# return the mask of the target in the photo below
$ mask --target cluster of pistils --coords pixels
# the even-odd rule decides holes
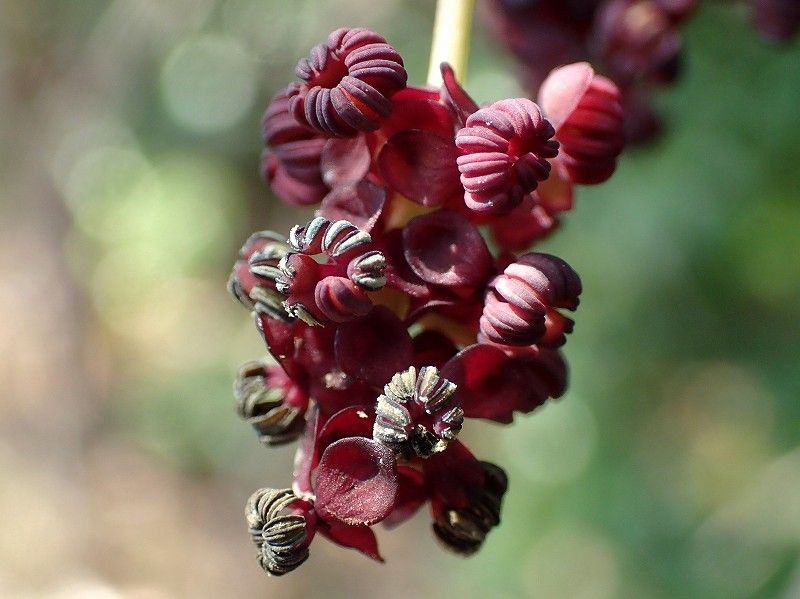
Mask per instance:
[[[461,153],[457,160],[463,186],[465,191],[464,200],[467,207],[478,213],[502,214],[509,211],[521,203],[525,196],[536,189],[538,183],[548,177],[551,169],[548,159],[553,158],[558,154],[559,143],[552,138],[555,132],[552,126],[543,116],[539,107],[530,100],[519,98],[499,101],[470,115],[464,127],[457,133],[455,142]]]
[[[372,131],[379,128],[382,119],[388,117],[392,110],[391,95],[406,86],[407,74],[399,53],[381,36],[368,29],[338,29],[331,33],[327,41],[313,49],[309,58],[303,59],[297,65],[296,74],[304,83],[291,85],[287,91],[292,101],[291,110],[298,121],[328,135],[347,137],[363,131]]]
[[[539,344],[554,346],[562,345],[566,340],[565,334],[572,331],[572,321],[558,312],[556,308],[574,310],[578,306],[581,289],[580,278],[568,264],[555,256],[539,253],[529,253],[520,257],[491,282],[480,320],[480,339],[497,344],[520,346]]]
[[[445,449],[450,441],[454,439],[462,428],[464,416],[462,409],[457,405],[454,395],[457,386],[440,376],[438,369],[432,366],[424,366],[418,371],[413,366],[406,370],[395,374],[385,386],[383,394],[378,397],[373,435],[375,440],[393,449],[396,453],[409,458],[415,456],[426,458]]]
[[[291,511],[291,505],[299,500],[290,489],[279,490],[263,488],[255,492],[248,500],[245,511],[246,520],[253,542],[256,546],[258,563],[268,574],[278,576],[288,573],[300,566],[309,556],[308,546],[313,532],[309,531],[308,521],[305,516],[295,513],[284,513]]]
[[[480,462],[484,475],[484,484],[478,495],[465,507],[444,507],[433,523],[433,529],[436,536],[447,548],[464,555],[474,554],[482,545],[489,531],[499,524],[503,497],[508,488],[507,476],[501,468],[489,462]]]
[[[373,305],[367,293],[377,291],[385,286],[386,258],[380,251],[370,249],[372,242],[371,236],[346,220],[330,221],[323,217],[316,217],[304,225],[293,227],[289,235],[288,243],[291,251],[278,263],[279,274],[276,279],[276,289],[286,296],[283,306],[289,314],[299,318],[309,325],[320,325],[330,321],[338,323],[346,322],[367,314]],[[319,256],[322,262],[315,261],[314,256]]]
[[[240,366],[234,385],[234,396],[237,401],[237,413],[256,430],[262,443],[269,445],[278,445],[294,441],[301,435],[305,426],[305,410],[308,400],[303,393],[293,385],[280,366],[269,366],[263,361],[250,361]]]
[[[279,266],[281,259],[288,255],[290,248],[283,237],[271,231],[262,231],[253,234],[245,243],[239,253],[239,259],[235,264],[228,282],[228,290],[234,298],[247,308],[267,315],[278,320],[287,320],[289,316],[283,306],[284,297],[278,289],[276,281],[281,274]]]

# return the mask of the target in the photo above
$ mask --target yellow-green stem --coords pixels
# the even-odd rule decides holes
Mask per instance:
[[[440,66],[441,62],[448,62],[453,68],[458,79],[463,82],[466,72],[473,12],[476,0],[438,0],[437,5],[434,25],[432,46],[427,81],[428,85],[438,87],[442,84]]]

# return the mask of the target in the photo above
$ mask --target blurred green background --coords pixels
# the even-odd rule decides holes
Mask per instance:
[[[289,4],[275,0],[0,0],[0,305],[4,306],[0,337],[0,596],[63,598],[278,597],[530,597],[543,598],[800,597],[800,127],[800,45],[776,48],[762,44],[741,15],[718,5],[702,10],[686,29],[687,69],[681,84],[657,98],[669,121],[668,133],[656,146],[626,155],[615,177],[601,188],[581,190],[576,209],[545,249],[565,258],[582,275],[585,289],[574,335],[565,349],[573,370],[568,396],[505,428],[470,422],[465,435],[479,457],[502,464],[511,476],[502,523],[476,557],[467,560],[442,552],[431,536],[425,513],[391,534],[379,531],[385,566],[317,539],[304,568],[282,579],[267,579],[257,567],[242,516],[244,502],[255,487],[288,485],[293,448],[265,450],[234,412],[230,385],[237,365],[264,352],[247,314],[224,293],[227,274],[241,241],[256,229],[284,230],[303,217],[279,205],[258,178],[259,118],[270,96],[293,78],[293,65],[336,26],[363,25],[381,31],[404,55],[413,84],[424,82],[434,5],[428,0],[297,0]],[[481,103],[519,94],[512,65],[476,25],[467,87]]]

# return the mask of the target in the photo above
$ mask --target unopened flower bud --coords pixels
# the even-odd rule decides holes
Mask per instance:
[[[535,343],[557,346],[566,342],[565,334],[572,331],[572,321],[558,312],[556,308],[573,310],[577,307],[581,290],[580,278],[566,262],[550,254],[530,253],[520,257],[492,281],[480,321],[480,333],[482,338],[490,342],[505,345],[530,345]]]
[[[291,109],[298,121],[326,134],[341,137],[353,136],[361,131],[373,131],[380,126],[381,120],[391,114],[392,104],[390,98],[393,93],[405,87],[407,76],[402,59],[395,49],[381,36],[368,29],[339,29],[330,34],[328,41],[312,49],[311,56],[298,62],[296,74],[304,83],[291,85],[287,91],[292,100]]]
[[[483,213],[501,213],[509,211],[519,204],[526,195],[536,189],[538,183],[548,177],[551,168],[547,159],[555,157],[558,152],[558,142],[552,139],[554,132],[552,125],[543,117],[538,106],[529,100],[520,98],[499,101],[470,115],[467,119],[465,127],[457,133],[456,144],[462,155],[458,157],[457,162],[465,192],[464,200],[469,209]]]

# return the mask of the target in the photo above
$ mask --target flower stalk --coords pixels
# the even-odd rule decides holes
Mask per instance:
[[[441,62],[449,62],[461,83],[465,80],[470,40],[471,27],[475,4],[475,0],[438,0],[435,17],[431,53],[427,80],[427,84],[438,89],[442,84],[442,78],[440,67]]]

